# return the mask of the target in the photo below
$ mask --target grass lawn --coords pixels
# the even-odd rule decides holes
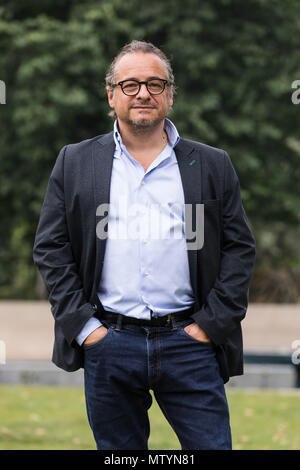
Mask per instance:
[[[84,394],[81,388],[2,386],[0,388],[0,450],[20,449],[31,450],[81,450],[92,450],[96,448],[86,416]],[[233,442],[233,449],[250,450],[260,449],[291,450],[300,449],[300,434],[299,430],[300,416],[300,408],[299,404],[300,392],[266,391],[227,390],[227,394],[231,416],[231,423]],[[149,449],[154,450],[180,449],[179,441],[161,412],[154,398],[149,412],[151,431],[149,442]]]

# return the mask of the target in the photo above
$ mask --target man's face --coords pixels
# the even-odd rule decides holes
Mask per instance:
[[[126,96],[119,85],[112,91],[107,88],[108,99],[110,107],[114,109],[119,120],[138,127],[148,127],[155,126],[164,119],[173,103],[173,97],[167,84],[164,91],[161,95],[151,95],[148,91],[145,85],[142,85],[139,92],[136,96]],[[115,83],[129,79],[134,79],[140,81],[145,81],[151,78],[156,78],[167,79],[166,68],[162,60],[156,55],[152,53],[146,53],[139,52],[135,53],[129,53],[124,56],[117,62],[116,71]]]

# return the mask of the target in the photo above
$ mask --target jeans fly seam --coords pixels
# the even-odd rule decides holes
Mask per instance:
[[[156,373],[157,377],[156,381],[157,380],[158,380],[160,376],[161,368],[161,363],[160,346],[160,334],[159,329],[156,334],[157,342],[157,375]]]
[[[147,334],[146,338],[147,352],[147,366],[148,384],[148,385],[151,390],[151,381],[150,370],[151,372],[150,363],[150,359],[149,348],[149,344],[148,331]]]

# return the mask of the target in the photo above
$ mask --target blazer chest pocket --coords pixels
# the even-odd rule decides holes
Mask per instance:
[[[221,215],[222,209],[222,199],[211,199],[207,200],[204,200],[200,203],[204,205],[204,214],[208,214],[207,215],[218,213],[217,214]]]
[[[222,201],[222,199],[205,199],[207,200],[202,200],[201,203],[205,206],[217,208],[221,207]]]

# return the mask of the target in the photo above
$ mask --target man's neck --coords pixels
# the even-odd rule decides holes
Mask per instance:
[[[144,154],[148,152],[152,152],[158,149],[163,148],[167,144],[168,140],[166,132],[164,130],[164,120],[160,121],[156,126],[146,127],[138,126],[134,126],[123,121],[118,120],[118,125],[122,140],[127,149],[129,153],[135,154],[139,153]]]

